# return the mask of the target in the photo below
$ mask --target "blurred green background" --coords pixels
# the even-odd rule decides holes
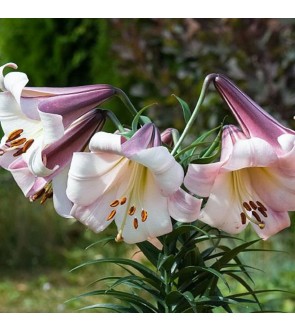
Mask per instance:
[[[224,73],[237,83],[247,94],[280,121],[294,129],[295,81],[295,20],[291,19],[0,19],[0,63],[15,62],[21,71],[28,74],[30,86],[71,86],[98,83],[112,84],[124,90],[138,109],[154,103],[147,111],[160,128],[172,126],[181,130],[183,126],[182,112],[173,94],[181,97],[193,108],[196,104],[201,86],[206,75],[213,72]],[[73,220],[65,220],[56,215],[50,201],[43,206],[27,201],[15,184],[8,172],[1,170],[0,177],[0,312],[71,312],[81,307],[81,303],[63,303],[68,299],[84,291],[88,283],[99,277],[100,271],[90,270],[70,273],[69,270],[87,259],[115,254],[131,258],[135,248],[122,244],[104,247],[97,245],[88,250],[84,248],[101,237],[92,233]],[[294,227],[289,228],[259,246],[285,252],[259,253],[246,256],[246,262],[263,270],[252,275],[258,288],[278,288],[293,291],[295,278]],[[212,87],[207,96],[194,129],[197,134],[219,125],[224,116],[228,115],[227,122],[234,121]],[[265,309],[291,312],[295,311],[295,303],[292,294],[272,293],[264,297]],[[112,102],[111,106],[123,123],[129,122],[128,111],[120,102]],[[255,236],[250,228],[240,236],[248,239]],[[102,235],[115,233],[113,228]]]

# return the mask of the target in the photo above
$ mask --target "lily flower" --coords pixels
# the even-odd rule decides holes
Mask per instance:
[[[67,195],[74,205],[70,214],[95,232],[99,232],[105,229],[114,219],[118,229],[117,241],[124,241],[128,243],[136,243],[168,233],[172,231],[171,217],[181,222],[196,220],[200,210],[201,200],[193,197],[180,188],[183,180],[183,169],[174,159],[166,147],[161,146],[161,137],[157,128],[151,123],[143,126],[128,140],[121,135],[102,132],[98,132],[92,137],[89,146],[91,152],[78,152],[74,154],[70,169],[67,190]]]
[[[115,89],[111,86],[102,84],[65,88],[35,88],[25,87],[28,82],[27,74],[19,72],[11,72],[3,77],[3,70],[7,67],[18,69],[12,62],[0,67],[0,87],[3,92],[0,93],[0,119],[2,128],[4,132],[4,136],[1,141],[0,150],[0,166],[7,168],[17,158],[22,155],[26,163],[34,168],[34,166],[29,164],[29,159],[35,160],[31,155],[39,153],[43,147],[56,141],[62,137],[66,129],[77,119],[115,94]]]
[[[212,226],[232,234],[239,233],[250,223],[261,238],[266,239],[290,225],[290,219],[287,211],[295,211],[295,188],[294,165],[294,153],[292,165],[290,159],[278,156],[276,148],[268,142],[258,137],[248,137],[242,130],[234,125],[224,126],[222,141],[222,149],[220,161],[210,164],[190,164],[184,182],[185,186],[193,193],[202,197],[208,197],[208,201],[202,210],[199,219]]]
[[[294,146],[295,138],[295,131],[285,127],[277,121],[265,111],[248,96],[243,92],[230,80],[225,76],[220,74],[216,74],[214,80],[214,84],[217,90],[230,108],[233,114],[236,118],[240,126],[247,137],[258,137],[264,140],[273,146],[278,154],[279,155],[286,154],[286,148],[288,153]]]
[[[85,114],[78,119],[66,129],[64,136],[57,141],[48,145],[38,154],[32,155],[36,160],[28,162],[35,166],[30,168],[23,158],[19,158],[9,165],[8,169],[12,174],[14,178],[26,197],[33,201],[40,198],[41,205],[49,198],[53,196],[53,202],[56,212],[64,217],[71,218],[70,211],[73,205],[66,195],[66,190],[69,166],[74,152],[79,151],[83,151],[89,142],[91,137],[98,131],[101,130],[105,122],[106,117],[104,112],[100,110],[94,109]]]

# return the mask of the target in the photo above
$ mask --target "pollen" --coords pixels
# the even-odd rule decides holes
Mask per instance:
[[[141,221],[144,222],[147,220],[148,214],[146,210],[142,210],[141,213]]]
[[[15,130],[14,130],[9,134],[7,138],[6,143],[10,142],[20,137],[23,132],[23,129],[17,129]]]
[[[122,197],[120,200],[120,205],[124,205],[126,203],[127,199],[126,197]]]
[[[31,139],[27,140],[22,148],[22,153],[24,153],[30,148],[34,141],[34,139]]]
[[[241,217],[241,222],[243,225],[246,224],[246,218],[247,220],[246,215],[243,211],[240,215]]]
[[[136,218],[134,218],[133,222],[133,226],[136,230],[138,227],[138,219]]]
[[[268,216],[265,210],[259,207],[258,210],[266,219]]]
[[[247,202],[243,202],[243,204],[244,208],[248,211],[251,211],[251,207]]]
[[[252,209],[255,210],[257,209],[257,205],[252,201],[249,201],[249,203]]]
[[[120,204],[119,200],[114,200],[110,205],[110,207],[115,207],[119,205]]]
[[[26,138],[18,138],[10,142],[10,146],[12,147],[17,146],[19,146],[25,143],[26,142]]]
[[[134,214],[136,211],[136,207],[135,206],[131,206],[128,211],[128,213],[130,216],[134,215]]]
[[[109,221],[113,219],[116,214],[116,210],[112,210],[108,216],[106,220],[107,221]]]

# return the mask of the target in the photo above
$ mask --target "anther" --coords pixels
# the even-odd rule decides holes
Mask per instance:
[[[255,210],[257,209],[257,205],[252,201],[249,201],[249,203],[252,209]]]
[[[142,210],[141,213],[141,221],[144,222],[147,220],[148,214],[146,210]]]
[[[137,229],[138,227],[138,219],[136,218],[134,218],[133,223],[134,228]]]
[[[240,215],[241,217],[241,222],[243,225],[246,224],[246,215],[243,211]]]
[[[116,210],[112,210],[108,216],[106,220],[109,221],[113,219],[116,214]]]
[[[126,197],[122,197],[120,201],[120,205],[124,205],[126,203],[127,199]]]
[[[260,224],[262,221],[259,215],[256,211],[252,211],[252,214],[256,219]]]
[[[19,146],[26,142],[26,138],[18,138],[10,142],[10,146],[12,147]]]
[[[34,195],[30,196],[30,201],[32,201],[32,202],[36,200],[42,196],[45,192],[45,189],[43,188],[36,193]]]
[[[110,207],[115,207],[119,205],[120,204],[119,200],[114,200],[110,205]]]
[[[134,215],[134,214],[136,210],[135,206],[131,206],[128,211],[128,213],[130,216]]]
[[[266,210],[265,210],[261,207],[259,207],[258,210],[266,219],[268,216],[266,212]]]
[[[30,147],[33,143],[34,141],[34,139],[29,139],[29,141],[28,139],[22,148],[22,153],[25,153]]]
[[[24,153],[22,149],[23,148],[19,148],[13,155],[15,157],[16,157]]]
[[[251,211],[251,207],[250,206],[247,202],[243,202],[243,204],[244,208],[248,211]]]
[[[11,142],[9,141],[16,140],[14,139],[21,137],[19,136],[23,133],[23,129],[19,129],[12,131],[8,136],[7,141],[6,139],[6,143]]]
[[[261,208],[263,210],[267,211],[267,209],[260,201],[256,201],[256,203],[260,209]]]

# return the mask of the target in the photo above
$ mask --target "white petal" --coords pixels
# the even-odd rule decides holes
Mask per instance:
[[[231,157],[228,162],[224,164],[223,168],[229,170],[236,170],[247,167],[259,167],[268,166],[274,164],[278,159],[274,149],[269,143],[259,138],[250,138],[252,139],[239,140],[235,143]]]
[[[4,84],[4,77],[3,72],[6,67],[10,67],[11,68],[16,69],[19,67],[16,64],[12,63],[8,63],[0,67],[0,88],[3,92],[4,90],[5,92],[6,88]]]
[[[168,149],[162,146],[158,146],[141,151],[134,155],[131,159],[147,167],[153,174],[158,185],[161,190],[161,192],[164,196],[168,196],[175,192],[181,185],[183,180],[184,173],[181,165],[176,162],[173,156],[169,153]]]
[[[170,196],[169,195],[168,204],[169,214],[176,220],[180,222],[191,222],[197,220],[199,216],[202,200],[194,197],[186,192],[180,188],[180,189]]]
[[[167,198],[163,197],[151,173],[148,171],[147,178],[147,184],[143,189],[140,201],[133,201],[137,209],[134,215],[130,216],[127,213],[126,223],[123,229],[123,238],[126,243],[136,243],[144,241],[148,239],[160,236],[168,233],[172,231],[172,225],[170,216],[168,212],[168,205]],[[116,223],[119,231],[126,214],[122,208],[117,214],[115,218]],[[145,222],[141,222],[141,207],[147,211],[148,216]],[[138,221],[138,227],[136,230],[133,223],[135,217]]]
[[[60,172],[52,179],[53,193],[53,199],[54,207],[57,213],[62,216],[66,218],[73,218],[70,214],[73,204],[69,199],[66,194],[66,191],[68,176],[69,167],[66,167]]]
[[[89,149],[93,152],[108,152],[116,154],[121,154],[121,136],[119,135],[103,132],[97,132],[92,138],[89,143]]]
[[[4,85],[7,90],[8,91],[12,94],[19,105],[20,105],[20,99],[22,91],[25,86],[28,82],[28,78],[26,74],[25,73],[17,72],[9,72],[4,78]]]
[[[23,158],[27,161],[30,171],[36,176],[43,177],[47,177],[54,173],[58,168],[58,164],[54,169],[49,169],[44,165],[41,154],[41,148],[37,143],[36,145],[31,147],[23,156]]]
[[[85,206],[90,205],[112,186],[117,185],[120,178],[126,176],[125,167],[128,162],[126,158],[114,154],[106,153],[96,153],[78,152],[73,154],[73,156],[69,173],[69,179],[67,191],[67,194],[70,200],[77,204]]]
[[[64,135],[64,127],[62,121],[62,116],[57,114],[53,114],[40,112],[39,113],[42,124],[43,129],[44,145],[50,144],[56,141]]]

